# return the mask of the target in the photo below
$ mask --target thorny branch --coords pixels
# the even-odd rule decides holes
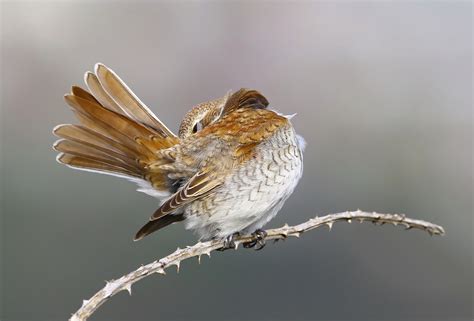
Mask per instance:
[[[82,321],[86,320],[104,303],[111,297],[121,291],[126,290],[131,294],[131,285],[148,276],[156,273],[161,274],[165,274],[165,270],[174,264],[177,267],[178,273],[181,261],[194,257],[198,258],[199,262],[202,255],[209,255],[213,251],[222,248],[224,244],[224,240],[212,240],[205,242],[199,242],[192,246],[189,246],[184,249],[179,248],[174,252],[167,256],[161,259],[140,267],[116,280],[107,281],[104,287],[88,300],[84,300],[81,308],[72,315],[69,321]],[[408,229],[418,229],[426,231],[431,235],[443,235],[444,231],[443,227],[425,221],[408,218],[404,216],[406,215],[371,213],[358,210],[357,211],[332,214],[321,217],[316,217],[298,225],[292,226],[286,225],[280,228],[266,230],[267,234],[264,240],[275,240],[284,239],[290,236],[298,237],[304,232],[315,229],[322,226],[328,226],[330,230],[334,222],[341,221],[346,221],[350,223],[355,220],[361,222],[367,221],[372,222],[376,225],[381,225],[388,223],[395,225],[401,225]],[[247,235],[235,237],[236,250],[239,244],[255,241],[255,236]]]

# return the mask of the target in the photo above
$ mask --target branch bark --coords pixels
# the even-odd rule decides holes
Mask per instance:
[[[176,266],[178,273],[181,261],[194,257],[198,257],[199,262],[202,255],[210,255],[212,251],[222,248],[224,244],[223,240],[213,240],[205,242],[199,242],[192,246],[189,246],[184,249],[179,248],[169,255],[161,259],[140,267],[118,279],[106,282],[106,285],[88,300],[84,300],[82,306],[71,316],[70,321],[82,321],[86,320],[104,303],[111,297],[121,291],[127,290],[131,295],[131,288],[133,284],[146,277],[156,273],[161,274],[165,274],[165,270],[171,266]],[[376,225],[382,225],[388,223],[396,226],[401,225],[408,229],[418,229],[426,231],[431,235],[442,235],[445,233],[443,227],[425,221],[408,218],[404,215],[394,214],[369,213],[358,210],[357,211],[332,214],[321,217],[316,217],[298,225],[292,226],[285,225],[280,228],[268,230],[264,241],[284,239],[291,236],[298,237],[304,232],[315,229],[322,226],[328,226],[330,230],[334,222],[341,221],[346,221],[350,223],[355,220],[361,222],[372,222]],[[234,240],[237,249],[239,244],[255,241],[255,237],[250,235],[237,236]]]

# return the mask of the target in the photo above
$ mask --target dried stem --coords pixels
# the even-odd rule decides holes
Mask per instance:
[[[126,290],[131,294],[131,286],[136,282],[154,273],[165,274],[165,270],[174,264],[179,272],[180,262],[193,257],[198,257],[199,261],[203,254],[210,256],[212,251],[222,248],[224,243],[221,239],[204,242],[199,242],[192,246],[189,246],[184,249],[179,248],[174,252],[167,256],[161,259],[140,267],[116,280],[108,281],[104,287],[88,300],[84,300],[80,309],[71,316],[70,321],[81,321],[86,320],[109,298],[121,291]],[[357,210],[357,211],[332,214],[321,217],[316,217],[298,225],[292,226],[286,225],[280,228],[267,230],[267,234],[264,240],[275,240],[284,239],[290,236],[298,237],[304,232],[323,226],[328,226],[330,230],[334,222],[339,221],[346,221],[350,223],[354,220],[361,222],[367,221],[372,222],[377,225],[382,225],[388,223],[395,225],[401,225],[408,229],[414,228],[426,231],[431,235],[444,235],[444,229],[440,226],[425,221],[407,218],[405,215],[372,213]],[[239,244],[255,241],[255,237],[248,235],[236,237],[234,240],[237,248]]]

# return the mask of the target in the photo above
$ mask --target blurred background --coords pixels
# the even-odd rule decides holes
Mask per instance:
[[[99,61],[114,69],[169,127],[176,131],[180,119],[192,105],[243,87],[257,88],[268,97],[272,107],[286,114],[298,113],[292,123],[307,142],[304,176],[292,197],[268,227],[299,223],[313,216],[360,208],[369,211],[400,213],[444,225],[446,237],[430,237],[427,233],[388,226],[375,227],[371,224],[336,224],[331,232],[324,228],[268,247],[262,251],[242,250],[213,254],[211,259],[185,261],[178,276],[173,270],[165,276],[152,276],[134,285],[131,298],[124,291],[103,305],[90,320],[472,320],[472,247],[472,2],[246,2],[52,2],[38,2],[2,2],[1,199],[1,321],[65,320],[106,282],[197,240],[178,223],[140,242],[132,242],[132,237],[158,205],[155,199],[135,191],[134,184],[111,177],[74,171],[56,163],[51,130],[56,124],[76,122],[61,96],[74,84],[82,84],[83,74]]]

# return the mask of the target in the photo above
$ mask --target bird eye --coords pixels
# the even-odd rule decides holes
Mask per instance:
[[[200,130],[202,129],[202,124],[199,122],[195,124],[193,128],[192,132],[195,133]]]

